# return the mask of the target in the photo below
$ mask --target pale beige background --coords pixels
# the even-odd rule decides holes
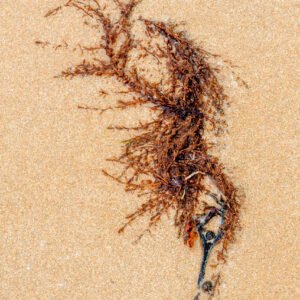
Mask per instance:
[[[127,137],[126,133],[108,132],[105,128],[110,124],[129,122],[140,115],[109,112],[100,118],[96,113],[77,110],[77,104],[98,104],[97,89],[113,83],[92,79],[65,81],[52,78],[76,59],[76,53],[37,48],[34,44],[35,39],[46,39],[56,42],[66,39],[82,41],[89,37],[82,33],[81,21],[70,12],[61,17],[46,20],[42,17],[48,9],[62,2],[50,0],[1,0],[0,5],[0,243],[0,299],[53,299],[190,300],[194,293],[199,261],[199,246],[192,250],[184,246],[181,240],[177,240],[172,220],[164,219],[152,236],[146,236],[137,244],[132,244],[141,229],[147,225],[145,220],[139,221],[120,237],[116,232],[126,214],[137,207],[137,198],[125,192],[101,174],[102,167],[116,168],[104,160],[112,153],[118,153],[122,140]],[[296,205],[299,195],[299,82],[299,1],[266,0],[262,1],[244,0],[145,0],[136,10],[134,15],[163,20],[168,19],[187,22],[184,27],[197,42],[202,42],[206,48],[239,65],[238,73],[250,86],[249,90],[239,89],[232,84],[230,91],[233,102],[229,115],[230,129],[222,155],[222,160],[246,195],[242,216],[243,230],[229,253],[229,263],[224,267],[223,280],[218,299],[300,299],[299,282],[299,252],[297,258],[297,230],[299,226],[299,214]]]

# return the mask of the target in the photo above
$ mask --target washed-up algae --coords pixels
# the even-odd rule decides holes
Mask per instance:
[[[212,55],[188,39],[186,34],[178,31],[176,25],[140,18],[136,21],[143,26],[145,37],[143,41],[136,41],[130,14],[139,1],[132,0],[126,3],[116,0],[106,4],[96,0],[90,1],[70,0],[65,4],[47,12],[46,17],[52,16],[67,8],[72,8],[82,12],[85,25],[93,20],[93,28],[99,28],[99,42],[98,46],[84,47],[82,54],[89,52],[92,57],[84,60],[79,64],[62,72],[60,77],[69,78],[80,76],[113,77],[126,88],[125,94],[131,96],[131,100],[119,100],[117,104],[103,108],[84,106],[78,108],[99,110],[101,114],[108,109],[126,109],[130,107],[145,106],[154,113],[153,119],[131,128],[123,126],[109,127],[111,129],[136,131],[136,135],[125,142],[120,156],[108,159],[122,166],[122,173],[113,176],[108,170],[103,170],[104,174],[126,187],[126,191],[134,191],[146,201],[135,211],[126,217],[128,221],[119,229],[120,233],[137,218],[145,215],[149,216],[149,229],[171,210],[175,211],[174,222],[180,236],[188,246],[192,247],[196,238],[200,239],[203,250],[203,256],[198,281],[199,292],[194,299],[200,298],[200,290],[213,297],[221,277],[217,274],[210,280],[205,281],[205,272],[209,256],[215,245],[218,244],[217,259],[219,264],[225,261],[228,247],[235,239],[235,233],[239,226],[240,201],[237,189],[225,171],[218,158],[210,153],[211,144],[209,137],[221,135],[226,124],[224,114],[224,107],[229,101],[217,76],[219,69],[208,62]],[[148,57],[154,58],[160,69],[165,69],[165,77],[158,82],[151,80],[140,69],[141,61]],[[113,2],[119,13],[115,21],[107,11]],[[213,219],[219,219],[216,230],[207,229]],[[37,41],[37,45],[50,46],[50,42]],[[66,43],[57,47],[68,47]],[[101,91],[102,97],[107,92]],[[212,201],[206,201],[208,196]],[[137,54],[133,60],[133,53]]]

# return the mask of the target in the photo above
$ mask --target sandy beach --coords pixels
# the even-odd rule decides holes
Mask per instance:
[[[85,43],[97,39],[92,32],[85,29],[78,14],[69,9],[50,18],[43,18],[48,10],[65,2],[57,0],[33,0],[14,1],[2,0],[0,4],[0,100],[0,300],[38,299],[145,300],[191,300],[195,292],[201,250],[198,244],[191,250],[178,237],[172,218],[164,217],[152,233],[144,236],[138,243],[134,242],[142,229],[147,228],[148,218],[139,219],[120,236],[117,232],[127,214],[135,210],[142,201],[133,193],[126,193],[122,187],[102,174],[101,169],[106,168],[113,172],[118,170],[118,166],[105,160],[111,155],[119,153],[122,141],[128,138],[128,132],[113,132],[106,129],[109,125],[128,124],[139,118],[148,118],[145,112],[137,110],[119,112],[109,111],[101,116],[96,112],[77,109],[79,105],[103,105],[115,100],[113,94],[109,94],[103,103],[98,94],[99,88],[111,91],[118,85],[111,79],[79,78],[64,80],[53,77],[81,59],[78,52],[50,47],[38,47],[34,41]],[[232,103],[227,113],[229,128],[220,153],[222,161],[245,197],[241,213],[242,228],[228,253],[228,262],[222,268],[222,282],[215,299],[231,300],[278,300],[300,299],[297,230],[299,223],[300,172],[299,167],[300,114],[299,99],[299,1],[201,0],[145,0],[134,10],[134,16],[165,21],[184,22],[183,28],[196,43],[238,66],[234,72],[248,84],[248,89],[241,87],[234,78],[227,78],[227,89]]]

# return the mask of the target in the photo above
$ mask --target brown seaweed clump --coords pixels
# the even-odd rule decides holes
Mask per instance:
[[[175,224],[187,245],[192,246],[195,238],[201,236],[206,257],[202,265],[202,274],[198,281],[199,288],[204,277],[206,261],[210,251],[217,242],[221,245],[218,257],[219,261],[224,260],[228,245],[234,241],[235,232],[239,225],[239,202],[236,189],[229,177],[225,174],[224,169],[218,158],[210,154],[210,144],[207,137],[218,134],[224,125],[223,108],[227,101],[227,97],[217,78],[217,69],[211,66],[209,62],[210,54],[187,39],[185,34],[177,31],[176,26],[140,18],[137,22],[141,22],[144,28],[145,35],[150,42],[144,43],[143,48],[136,42],[130,17],[133,9],[140,1],[132,0],[123,3],[118,0],[111,1],[120,12],[118,19],[113,21],[109,14],[106,14],[107,5],[101,4],[96,0],[90,1],[69,0],[66,4],[48,12],[47,17],[55,14],[64,7],[72,7],[82,12],[86,19],[90,19],[101,25],[98,49],[102,50],[104,54],[98,57],[95,48],[85,49],[93,51],[94,57],[62,72],[61,76],[68,79],[77,76],[106,76],[114,78],[124,85],[127,94],[132,96],[132,101],[121,100],[114,108],[125,109],[132,106],[145,105],[155,113],[155,118],[136,127],[130,128],[119,126],[115,129],[135,130],[137,134],[125,143],[121,155],[110,160],[123,165],[123,170],[119,176],[110,175],[107,171],[102,171],[108,176],[125,185],[126,191],[135,191],[148,198],[136,211],[127,216],[127,223],[120,229],[120,233],[137,218],[146,215],[150,216],[149,227],[157,223],[163,215],[171,210],[175,210]],[[140,57],[153,56],[166,68],[167,76],[164,84],[150,81],[138,70],[138,60],[132,64],[131,55],[134,51],[142,51]],[[206,230],[205,225],[214,217],[222,218],[218,233]],[[209,205],[202,199],[208,193],[216,199],[215,205]],[[204,291],[209,292],[213,289],[209,281],[202,286]],[[217,193],[213,193],[206,180],[210,181]],[[203,214],[198,214],[200,206]]]

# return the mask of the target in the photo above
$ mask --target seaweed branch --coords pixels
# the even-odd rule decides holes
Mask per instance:
[[[209,135],[217,135],[226,124],[223,111],[228,99],[217,77],[218,70],[208,62],[212,55],[189,40],[184,33],[178,31],[175,25],[140,18],[136,21],[144,25],[145,41],[138,43],[132,31],[131,13],[139,1],[134,0],[124,3],[118,0],[112,1],[119,11],[120,17],[114,22],[106,11],[108,5],[100,4],[97,0],[89,1],[68,0],[66,4],[48,12],[47,17],[56,14],[66,8],[73,8],[81,12],[85,18],[92,19],[101,25],[100,43],[105,53],[101,56],[92,48],[93,59],[83,61],[74,67],[63,71],[60,76],[64,78],[72,78],[76,76],[106,76],[114,78],[124,85],[127,91],[121,92],[133,96],[133,101],[119,101],[117,105],[105,109],[83,106],[79,108],[104,111],[108,109],[126,109],[133,106],[145,105],[155,113],[155,118],[132,128],[117,126],[110,128],[118,130],[133,130],[138,133],[123,145],[122,155],[110,159],[124,168],[119,175],[112,175],[103,170],[103,174],[123,184],[127,191],[135,191],[141,195],[146,195],[146,201],[135,211],[127,216],[127,221],[119,230],[120,234],[130,224],[139,217],[149,215],[149,228],[156,224],[162,216],[171,210],[175,211],[175,225],[186,244],[192,247],[196,238],[200,237],[203,250],[203,257],[197,285],[212,296],[219,279],[213,285],[209,280],[203,283],[209,255],[217,243],[221,246],[218,256],[219,263],[224,260],[229,244],[234,241],[236,230],[239,226],[239,212],[240,206],[236,188],[226,173],[218,158],[210,154]],[[160,68],[165,67],[168,75],[163,82],[151,82],[139,69],[139,59],[154,57]],[[203,200],[212,190],[206,181],[209,180],[219,195],[212,206],[208,206]],[[216,218],[220,218],[220,223],[216,232],[207,230],[206,225]],[[131,60],[133,51],[140,51],[138,61]],[[202,208],[202,213],[198,213]]]

